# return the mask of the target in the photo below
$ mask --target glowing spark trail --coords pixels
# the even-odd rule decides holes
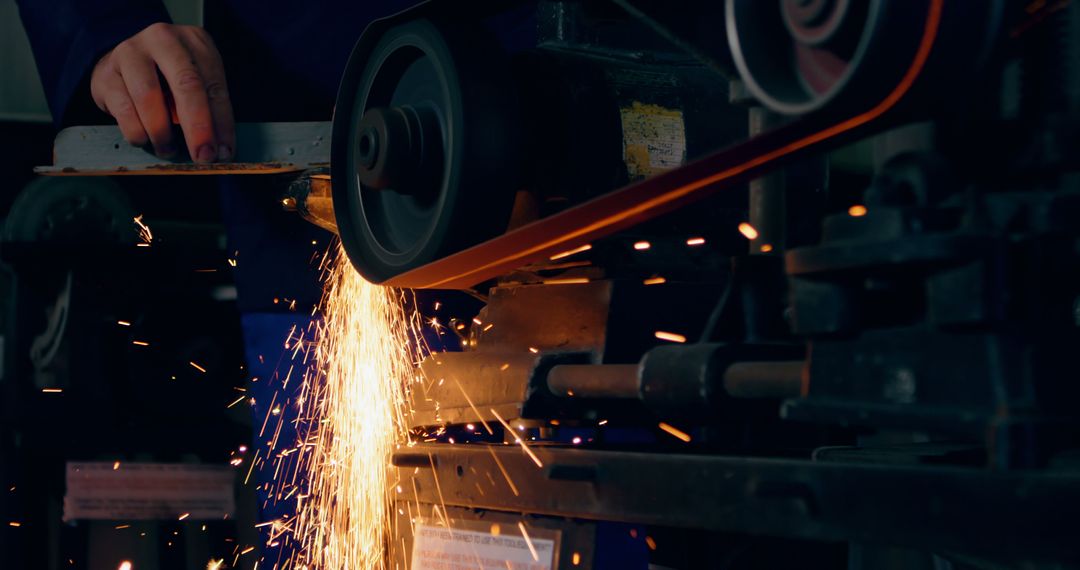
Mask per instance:
[[[307,564],[315,568],[383,569],[387,563],[387,546],[391,541],[391,491],[396,484],[391,476],[390,457],[397,446],[408,442],[405,419],[406,391],[415,374],[413,363],[419,361],[419,318],[406,315],[401,292],[373,285],[360,278],[340,248],[328,268],[321,307],[322,321],[315,326],[314,365],[305,377],[299,400],[299,416],[308,433],[299,433],[300,441],[313,443],[308,453],[299,454],[307,472],[305,498],[296,512],[296,538],[300,541]]]

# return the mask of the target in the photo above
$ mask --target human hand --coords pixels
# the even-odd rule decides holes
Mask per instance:
[[[176,154],[172,125],[174,110],[181,127],[190,155],[195,162],[206,163],[232,160],[235,147],[234,120],[221,57],[208,33],[200,27],[155,23],[121,43],[99,60],[91,75],[91,94],[98,107],[115,118],[125,139],[138,147],[151,142],[157,155],[166,159]]]

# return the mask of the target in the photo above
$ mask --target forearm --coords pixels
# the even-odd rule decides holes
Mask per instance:
[[[156,22],[168,22],[169,16],[160,0],[15,0],[19,6],[21,19],[28,34],[51,111],[58,126],[75,121],[84,121],[95,116],[105,118],[94,106],[89,94],[88,79],[98,59],[114,46]]]

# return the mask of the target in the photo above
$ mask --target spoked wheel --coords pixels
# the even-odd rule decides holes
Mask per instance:
[[[727,0],[726,11],[728,41],[738,70],[749,91],[768,108],[786,114],[800,114],[818,110],[830,104],[874,99],[893,86],[909,61],[921,32],[922,16],[926,11],[926,0],[779,0],[767,1]]]
[[[332,169],[334,210],[343,245],[355,268],[375,284],[499,234],[506,229],[518,176],[513,99],[499,46],[482,31],[464,22],[435,23],[429,20],[416,20],[390,28],[374,39],[367,30],[352,54],[339,91],[333,129]]]

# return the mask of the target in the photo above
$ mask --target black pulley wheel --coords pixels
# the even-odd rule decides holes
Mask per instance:
[[[354,266],[367,280],[378,283],[502,233],[507,226],[518,176],[516,144],[513,135],[516,116],[508,76],[498,43],[475,25],[457,21],[436,23],[422,18],[385,29],[375,26],[367,28],[352,54],[340,87],[333,127],[332,170],[334,211],[343,245]]]

